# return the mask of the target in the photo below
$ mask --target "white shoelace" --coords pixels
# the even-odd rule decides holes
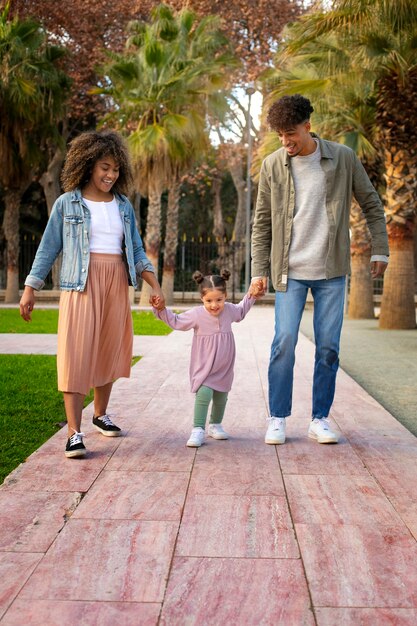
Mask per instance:
[[[70,445],[75,445],[79,443],[82,443],[83,437],[85,437],[85,433],[81,432],[74,431],[74,433],[70,438]]]
[[[104,414],[104,415],[99,417],[98,419],[99,419],[107,426],[113,426],[115,425],[110,418],[110,415],[108,414]]]

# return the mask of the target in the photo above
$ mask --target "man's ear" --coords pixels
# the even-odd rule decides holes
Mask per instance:
[[[308,133],[309,132],[311,131],[311,124],[310,120],[307,120],[305,123],[305,127]]]

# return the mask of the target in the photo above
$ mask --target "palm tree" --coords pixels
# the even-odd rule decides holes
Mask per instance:
[[[110,85],[100,91],[111,96],[118,108],[109,116],[130,133],[128,138],[134,159],[137,187],[149,200],[145,242],[147,255],[157,269],[161,231],[161,193],[166,189],[170,190],[164,268],[163,289],[168,303],[173,297],[173,281],[178,225],[179,184],[182,175],[207,149],[206,115],[209,97],[225,84],[225,69],[234,62],[227,41],[221,31],[219,18],[208,16],[199,21],[194,13],[186,9],[176,14],[163,4],[153,11],[151,23],[133,22],[125,54],[112,56],[111,62],[105,69]],[[141,304],[146,304],[148,297],[146,287],[141,294]]]
[[[19,206],[23,194],[30,184],[42,159],[46,140],[53,135],[63,107],[69,82],[67,78],[57,67],[57,62],[62,56],[64,50],[47,44],[45,34],[40,25],[32,20],[9,19],[9,1],[0,15],[0,182],[3,188],[5,207],[3,227],[7,245],[7,273],[6,302],[17,302],[19,295],[18,259],[19,255]]]
[[[398,0],[394,3],[383,0],[334,0],[332,11],[312,13],[297,24],[298,37],[293,37],[286,47],[285,55],[299,54],[308,45],[329,33],[341,38],[347,44],[353,66],[368,76],[373,76],[372,83],[376,109],[376,120],[379,144],[383,146],[386,189],[386,215],[390,249],[390,264],[384,280],[384,290],[381,305],[380,328],[415,328],[413,238],[417,201],[417,134],[414,121],[417,113],[417,6],[414,0]]]

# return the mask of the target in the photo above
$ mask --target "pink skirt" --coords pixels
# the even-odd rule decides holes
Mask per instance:
[[[58,389],[63,392],[79,393],[85,395],[94,387],[101,387],[120,377],[130,377],[133,342],[133,331],[131,311],[129,300],[127,271],[121,255],[91,253],[90,257],[89,272],[85,292],[62,291],[60,297],[58,331],[57,367],[58,373]]]

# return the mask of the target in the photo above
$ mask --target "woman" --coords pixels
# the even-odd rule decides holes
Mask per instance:
[[[150,303],[160,308],[164,298],[152,265],[147,258],[136,226],[133,208],[126,196],[132,178],[127,149],[120,135],[114,132],[85,132],[73,140],[68,151],[62,174],[63,194],[56,200],[30,272],[25,282],[25,288],[20,303],[20,313],[24,320],[30,321],[35,302],[34,291],[43,288],[45,279],[58,255],[63,252],[60,278],[61,295],[59,309],[57,365],[58,373],[58,389],[63,392],[68,426],[68,438],[65,455],[70,458],[86,455],[81,428],[82,411],[85,395],[94,387],[94,411],[93,424],[104,436],[119,436],[121,432],[106,413],[113,383],[116,378],[130,376],[133,339],[132,321],[128,293],[128,285],[137,286],[137,274],[152,287]]]

